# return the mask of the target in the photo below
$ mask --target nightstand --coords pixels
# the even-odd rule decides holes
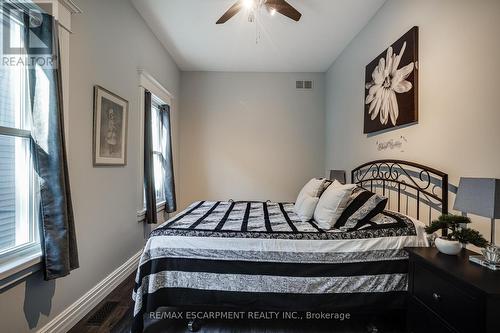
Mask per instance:
[[[440,253],[436,248],[405,248],[409,255],[409,283],[408,290],[409,294],[408,311],[408,332],[415,333],[443,332],[478,333],[496,333],[500,332],[500,271],[493,271],[468,261],[469,255],[476,255],[473,251],[463,250],[458,256],[451,256]]]

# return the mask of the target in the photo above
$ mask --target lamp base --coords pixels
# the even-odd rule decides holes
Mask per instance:
[[[470,256],[469,257],[469,261],[478,264],[487,268],[491,270],[498,271],[500,270],[500,263],[492,263],[485,260],[484,256],[478,255],[472,255]]]

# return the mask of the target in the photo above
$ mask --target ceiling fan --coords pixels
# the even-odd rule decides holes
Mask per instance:
[[[250,11],[249,16],[249,21],[253,22],[255,18],[255,12],[262,8],[266,8],[271,15],[275,15],[275,13],[279,13],[295,21],[299,21],[302,15],[301,13],[297,11],[294,7],[284,0],[239,0],[228,9],[224,14],[215,24],[222,24],[226,22],[238,13],[243,9]]]

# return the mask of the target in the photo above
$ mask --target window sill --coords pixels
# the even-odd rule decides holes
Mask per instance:
[[[142,209],[142,210],[137,212],[137,222],[139,222],[140,223],[145,221],[146,213],[146,209]],[[161,212],[165,211],[165,201],[161,201],[163,202],[157,203],[157,213],[161,213]]]
[[[41,269],[42,255],[41,250],[31,254],[21,256],[16,259],[10,260],[4,264],[0,268],[0,290],[2,290],[34,273]]]

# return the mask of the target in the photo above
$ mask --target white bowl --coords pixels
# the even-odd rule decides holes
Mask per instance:
[[[457,255],[462,249],[462,245],[460,242],[456,241],[448,240],[439,237],[435,239],[435,244],[438,250],[442,253],[449,255]]]

